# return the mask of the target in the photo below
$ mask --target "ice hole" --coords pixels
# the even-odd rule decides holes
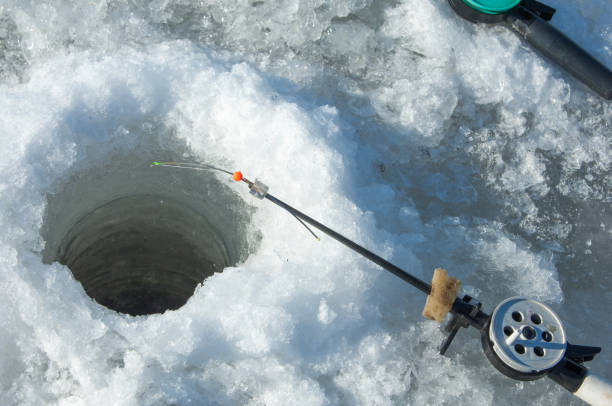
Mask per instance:
[[[60,186],[57,193],[49,195],[42,235],[46,243],[43,259],[46,263],[57,261],[69,267],[88,295],[100,304],[116,311],[133,315],[143,315],[178,309],[191,297],[197,285],[213,274],[244,260],[249,252],[246,232],[250,214],[249,207],[226,185],[211,173],[167,168],[151,167],[149,161],[141,156],[112,157],[113,167],[91,168],[73,175]]]

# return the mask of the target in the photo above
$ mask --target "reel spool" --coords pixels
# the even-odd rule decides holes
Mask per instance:
[[[511,378],[524,381],[537,379],[543,377],[563,360],[568,346],[564,329],[561,321],[554,311],[547,306],[535,300],[521,297],[514,297],[505,300],[498,305],[493,312],[487,326],[481,330],[481,340],[485,354],[492,364],[502,373]]]
[[[454,11],[462,17],[472,22],[479,23],[485,23],[489,24],[502,22],[506,17],[506,13],[518,5],[522,0],[447,0]]]

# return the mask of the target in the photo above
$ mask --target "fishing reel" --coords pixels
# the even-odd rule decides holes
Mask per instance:
[[[611,392],[610,384],[584,366],[583,363],[590,361],[601,351],[600,347],[583,346],[570,344],[567,340],[565,330],[559,317],[551,308],[542,303],[532,299],[521,297],[514,297],[504,300],[495,308],[490,316],[482,312],[480,303],[466,294],[462,299],[457,298],[451,309],[452,317],[445,327],[448,335],[439,352],[444,354],[460,328],[472,326],[480,330],[482,347],[487,358],[498,371],[514,380],[525,381],[536,380],[547,376],[577,396],[594,405],[605,404],[606,398]]]
[[[492,313],[489,321],[481,331],[481,340],[484,351],[490,362],[503,374],[517,380],[535,380],[545,375],[562,360],[567,350],[568,345],[564,329],[561,321],[555,313],[547,306],[534,300],[520,297],[508,298],[499,304]]]
[[[612,72],[606,67],[565,35],[547,22],[551,20],[557,10],[536,0],[448,0],[449,4],[458,15],[465,19],[474,23],[483,23],[487,24],[504,23],[545,56],[559,65],[608,101],[612,98]]]

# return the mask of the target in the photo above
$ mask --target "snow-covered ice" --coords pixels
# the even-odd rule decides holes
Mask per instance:
[[[149,166],[153,160],[185,159],[203,161],[262,179],[275,195],[427,281],[438,265],[462,280],[462,291],[479,297],[488,311],[508,296],[525,295],[544,301],[561,314],[571,343],[604,346],[604,351],[589,365],[604,376],[612,377],[609,352],[612,222],[612,106],[538,55],[504,27],[475,26],[459,19],[443,0],[247,1],[170,0],[46,1],[4,0],[0,5],[0,228],[0,405],[176,405],[199,404],[305,405],[582,404],[550,380],[516,383],[498,373],[484,357],[476,331],[462,331],[445,358],[436,353],[443,336],[436,324],[420,318],[425,296],[325,236],[318,243],[293,217],[220,174],[171,172]],[[175,200],[190,207],[200,201],[213,226],[221,229],[235,264],[208,278],[181,309],[137,317],[114,312],[92,301],[68,268],[54,261],[53,251],[73,224],[94,208],[132,194]],[[612,66],[612,14],[607,0],[548,1],[559,10],[552,22],[606,64]]]

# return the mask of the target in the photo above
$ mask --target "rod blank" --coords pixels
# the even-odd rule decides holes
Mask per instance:
[[[266,194],[265,198],[286,210],[293,215],[316,228],[358,253],[390,272],[406,282],[414,286],[429,296],[431,292],[431,285],[411,275],[395,265],[391,263],[333,230],[280,200],[270,194]]]

